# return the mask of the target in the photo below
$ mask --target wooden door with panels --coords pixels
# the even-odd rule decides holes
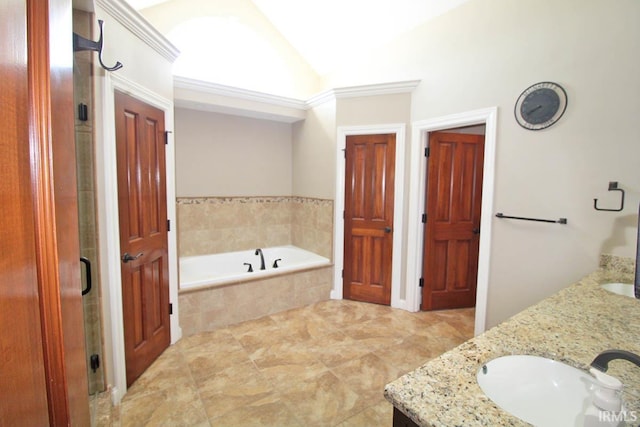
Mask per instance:
[[[480,135],[444,132],[432,132],[429,137],[427,182],[426,189],[426,220],[424,240],[422,310],[431,310],[470,307],[475,306],[476,296],[479,244],[484,150],[484,135]]]
[[[170,344],[170,316],[168,262],[168,229],[167,216],[164,112],[128,95],[115,91],[116,138],[118,181],[122,289],[127,386],[131,385],[144,371]]]
[[[389,305],[391,300],[391,288],[393,245],[395,152],[396,134],[381,134],[379,135],[357,135],[347,136],[345,154],[346,159],[345,176],[344,248],[343,294],[346,299]]]

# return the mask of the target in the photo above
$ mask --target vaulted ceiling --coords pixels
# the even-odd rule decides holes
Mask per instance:
[[[362,53],[387,43],[396,37],[469,0],[291,0],[252,0],[252,4],[260,11],[315,71],[319,75],[323,75],[331,71],[344,59],[356,52]],[[144,9],[164,3],[170,0],[127,0],[134,8],[140,10],[144,15]],[[198,10],[193,10],[193,16],[198,17]]]

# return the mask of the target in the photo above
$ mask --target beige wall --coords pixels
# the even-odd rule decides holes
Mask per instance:
[[[176,142],[177,197],[229,196],[289,196],[292,192],[292,125],[284,123],[178,108],[175,110],[176,120],[175,138]]]
[[[336,126],[350,126],[373,125],[396,123],[405,123],[409,125],[411,110],[411,93],[341,98],[337,99]]]
[[[566,286],[597,267],[600,252],[632,257],[635,252],[636,217],[640,198],[640,129],[637,125],[640,109],[640,2],[633,0],[604,1],[600,0],[472,0],[462,6],[408,33],[392,44],[378,50],[370,59],[346,65],[338,72],[325,78],[326,88],[378,82],[420,79],[421,83],[413,93],[411,121],[418,121],[493,106],[498,106],[496,169],[494,212],[546,218],[568,217],[568,225],[540,224],[494,219],[488,299],[488,326],[492,326],[529,305]],[[521,129],[513,118],[513,106],[518,95],[531,84],[546,80],[557,81],[567,90],[569,99],[567,111],[559,123],[548,129],[535,132]],[[609,181],[618,181],[627,192],[626,206],[623,212],[598,212],[593,209],[593,198],[599,198],[604,206],[616,205],[617,195],[606,191]]]
[[[293,195],[299,196],[333,200],[335,196],[335,176],[336,170],[335,166],[336,134],[336,100],[330,100],[307,111],[307,117],[304,121],[295,123],[293,127],[293,147],[292,151],[293,161]]]

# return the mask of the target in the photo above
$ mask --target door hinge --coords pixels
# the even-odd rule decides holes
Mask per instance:
[[[165,145],[169,144],[168,143],[168,137],[169,133],[172,133],[172,131],[166,131],[164,132],[165,138]]]
[[[425,157],[429,157],[430,155],[430,147],[426,146],[428,147],[425,147]]]
[[[426,223],[427,219],[427,214],[425,213],[422,214],[422,220],[421,218],[422,223]]]
[[[344,269],[342,269],[341,272],[341,277],[344,278]]]
[[[93,373],[95,373],[100,366],[100,359],[98,354],[92,354],[90,357],[90,367]]]
[[[78,106],[78,120],[83,121],[87,121],[88,119],[88,108],[87,104],[81,103]]]
[[[172,303],[169,303],[169,314],[171,315],[173,314],[173,310]]]
[[[167,219],[167,231],[171,231],[170,220],[171,219]]]
[[[419,281],[419,287],[422,287],[420,288],[424,287],[424,278],[420,278]]]
[[[347,151],[346,153],[346,148],[344,148],[342,149],[344,156],[345,160],[347,156],[346,157]]]

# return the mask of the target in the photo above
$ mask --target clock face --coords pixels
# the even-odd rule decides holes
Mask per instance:
[[[542,82],[531,86],[524,91],[519,97],[514,108],[514,112],[517,122],[523,127],[530,130],[538,130],[547,128],[556,122],[563,114],[566,108],[567,102],[567,95],[563,88],[557,84],[552,82]]]

